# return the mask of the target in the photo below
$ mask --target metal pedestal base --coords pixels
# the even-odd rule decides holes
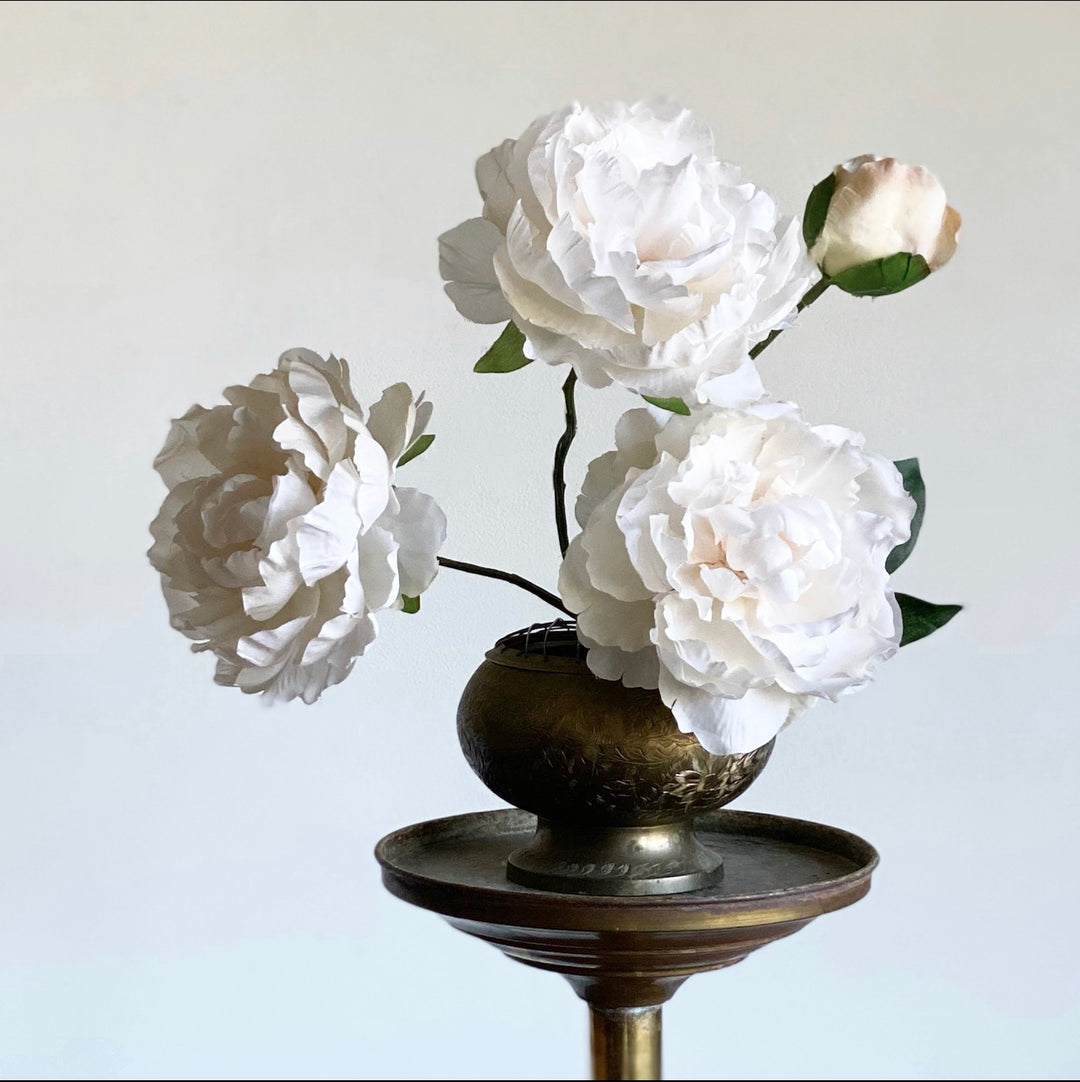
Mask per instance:
[[[722,858],[697,840],[692,819],[670,824],[626,827],[586,828],[539,819],[535,836],[528,845],[508,855],[507,877],[514,882],[547,891],[622,896],[667,894],[698,890],[714,885],[722,875]]]
[[[494,945],[517,962],[562,974],[592,1009],[592,1076],[597,1079],[654,1079],[660,1077],[660,1008],[690,975],[735,964],[757,948],[799,930],[816,916],[851,905],[868,891],[878,854],[867,842],[847,832],[808,822],[746,812],[719,811],[698,819],[698,840],[723,858],[724,877],[707,889],[661,896],[610,896],[556,893],[513,883],[506,878],[506,857],[531,841],[537,824],[534,816],[513,809],[451,817],[405,828],[383,838],[376,850],[386,887],[401,899],[440,914],[458,929]]]

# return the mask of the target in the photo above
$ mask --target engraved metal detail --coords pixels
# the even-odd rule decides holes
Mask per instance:
[[[596,892],[595,881],[610,881],[612,894],[631,891],[619,881],[633,882],[633,893],[690,889],[718,871],[719,860],[695,847],[692,838],[692,817],[716,810],[742,793],[762,771],[771,753],[772,743],[742,755],[709,754],[692,734],[682,733],[656,690],[624,687],[618,682],[597,679],[587,668],[572,625],[564,621],[550,627],[535,626],[501,640],[469,681],[458,709],[458,734],[465,757],[479,777],[498,796],[546,821],[551,831],[542,847],[538,841],[511,856],[511,876],[546,888]],[[669,840],[651,853],[629,854],[617,828],[655,829],[671,826]],[[572,839],[589,832],[591,849],[584,851]]]
[[[764,768],[772,749],[772,743],[745,754],[721,756],[709,754],[691,734],[682,733],[656,690],[630,688],[594,677],[581,659],[562,656],[533,657],[496,647],[470,680],[458,709],[458,733],[466,759],[488,787],[508,802],[547,818],[631,826],[668,822],[718,809],[742,793]]]

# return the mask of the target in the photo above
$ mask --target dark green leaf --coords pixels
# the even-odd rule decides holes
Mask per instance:
[[[690,414],[690,410],[686,403],[680,398],[675,397],[669,398],[650,397],[643,394],[641,397],[650,404],[673,413],[686,416]]]
[[[928,602],[903,593],[896,593],[896,598],[900,608],[903,625],[902,635],[900,643],[901,647],[925,637],[946,624],[962,609],[961,605],[940,605]]]
[[[886,561],[886,569],[889,574],[893,573],[907,560],[914,548],[921,528],[925,512],[926,493],[924,481],[921,476],[917,457],[898,461],[894,463],[902,478],[905,490],[915,500],[916,508],[911,524],[911,534],[909,540],[893,549]]]
[[[480,373],[501,373],[512,372],[532,362],[522,354],[525,337],[512,321],[504,329],[496,341],[474,366],[474,371]]]
[[[813,188],[808,198],[804,211],[802,227],[807,250],[811,248],[820,236],[826,220],[828,210],[836,185],[836,176],[831,173]]]
[[[919,282],[930,274],[930,268],[927,262],[921,255],[903,252],[891,256],[849,268],[830,278],[832,284],[853,295],[876,297],[897,293]]]
[[[431,446],[435,438],[434,434],[424,434],[417,438],[407,450],[406,450],[398,461],[397,466],[400,467],[418,457]]]
[[[403,609],[404,613],[414,614],[420,611],[420,598],[406,595],[402,595]]]

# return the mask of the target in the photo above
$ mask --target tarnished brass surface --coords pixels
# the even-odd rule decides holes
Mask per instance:
[[[726,871],[720,883],[706,889],[676,895],[625,897],[564,894],[530,888],[505,879],[506,857],[533,836],[537,820],[525,812],[511,809],[436,820],[400,830],[382,839],[376,850],[386,887],[400,899],[441,914],[456,928],[496,946],[509,957],[533,967],[560,973],[605,1021],[602,1053],[608,1078],[660,1077],[656,1074],[628,1075],[627,1057],[639,1056],[629,1029],[623,1045],[608,1029],[618,1011],[661,1006],[690,975],[735,964],[759,947],[797,931],[815,917],[853,903],[869,891],[871,874],[879,858],[871,845],[847,832],[809,822],[745,812],[718,811],[698,820],[698,837],[708,849],[724,853]],[[639,1054],[659,1057],[659,1026],[655,1027],[655,1051]]]
[[[526,846],[509,854],[506,875],[515,882],[541,889],[589,894],[646,895],[684,892],[710,886],[720,878],[723,869],[721,855],[703,846],[696,838],[692,817],[681,822],[639,826],[589,826],[539,819],[535,835]]]
[[[592,1008],[590,1012],[592,1075],[594,1079],[642,1080],[660,1078],[661,1023],[661,1007],[642,1007],[611,1010]]]
[[[539,890],[508,882],[505,876],[506,857],[534,834],[536,818],[515,808],[435,820],[395,832],[382,840],[376,850],[386,888],[402,899],[441,914],[460,928],[494,943],[513,957],[582,981],[638,988],[640,992],[603,1004],[610,1006],[639,1006],[663,1002],[644,986],[681,980],[695,972],[731,964],[765,942],[789,934],[818,915],[849,905],[867,892],[878,855],[867,842],[843,831],[803,821],[745,812],[720,811],[698,820],[698,836],[710,849],[721,850],[726,857],[724,878],[713,888],[676,895],[628,897],[571,895]]]
[[[633,894],[682,892],[706,886],[721,875],[720,861],[697,846],[689,832],[693,816],[719,808],[743,792],[766,766],[773,742],[747,754],[722,756],[709,754],[692,734],[682,733],[656,690],[634,689],[594,677],[581,658],[525,653],[502,644],[491,650],[466,687],[458,709],[458,735],[467,760],[484,783],[501,798],[542,818],[545,832],[510,857],[508,874],[517,881],[548,889],[587,893]]]
[[[486,785],[507,802],[547,819],[593,825],[634,826],[673,822],[716,809],[741,794],[765,767],[773,743],[744,755],[718,756],[706,752],[692,734],[682,733],[656,690],[628,688],[617,682],[597,679],[580,659],[516,654],[497,647],[490,651],[465,688],[458,710],[458,732],[467,760]]]

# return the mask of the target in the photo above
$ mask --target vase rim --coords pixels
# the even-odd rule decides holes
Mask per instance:
[[[484,656],[493,663],[508,668],[536,672],[556,673],[570,675],[592,675],[585,662],[587,650],[578,638],[576,620],[559,619],[536,623],[503,636]]]
[[[485,658],[492,663],[507,668],[542,673],[596,677],[592,674],[583,658],[564,657],[523,652],[500,642],[486,652]]]

